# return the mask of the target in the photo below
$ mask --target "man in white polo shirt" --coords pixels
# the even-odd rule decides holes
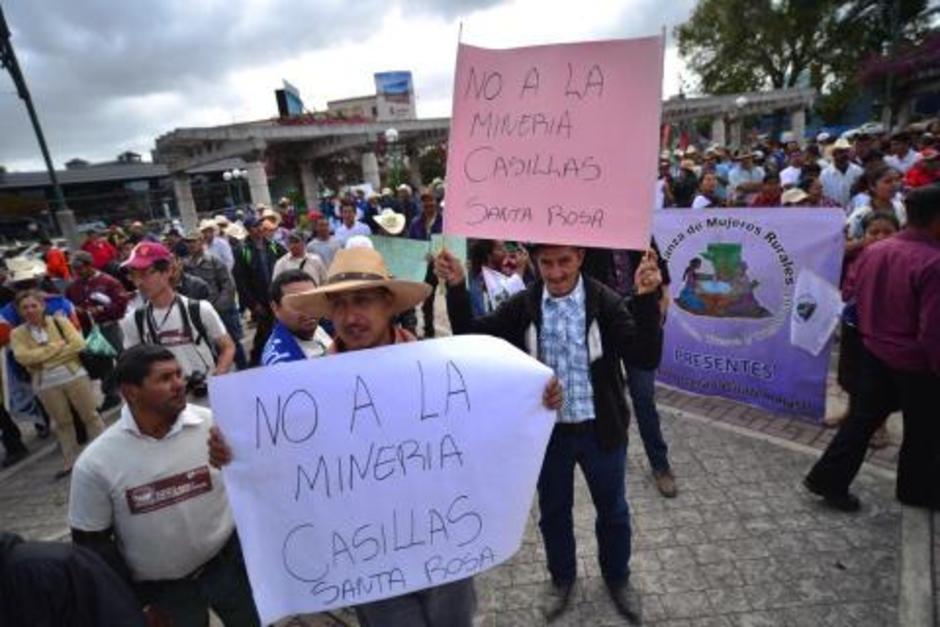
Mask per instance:
[[[124,351],[113,373],[126,403],[120,418],[83,452],[73,469],[68,518],[74,541],[95,550],[133,582],[143,605],[156,614],[168,616],[176,627],[205,627],[210,606],[227,627],[259,624],[221,474],[209,466],[206,445],[213,417],[208,409],[186,404],[185,382],[179,362],[167,348],[146,344]]]

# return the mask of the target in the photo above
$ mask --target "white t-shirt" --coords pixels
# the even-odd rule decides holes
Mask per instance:
[[[781,186],[786,187],[798,185],[799,183],[802,172],[802,168],[791,166],[786,167],[779,173]]]
[[[180,313],[180,309],[175,300],[168,308],[152,307],[150,320],[157,337],[157,343],[169,349],[179,361],[185,377],[193,372],[200,371],[207,374],[214,369],[214,360],[211,347],[202,341],[196,346],[197,330],[190,320],[190,335],[184,334],[184,325]],[[201,316],[202,321],[210,341],[214,343],[228,334],[218,314],[208,301],[198,300]],[[127,349],[142,343],[136,324],[135,316],[132,312],[121,321],[121,325],[124,338],[123,347]],[[144,314],[143,329],[145,337],[150,339],[148,316]],[[187,316],[189,299],[181,295],[177,295]]]
[[[309,340],[305,340],[295,335],[295,339],[307,358],[315,358],[323,356],[332,345],[333,341],[329,334],[318,325],[313,337]]]
[[[835,165],[831,165],[822,171],[820,181],[823,187],[824,195],[844,207],[848,205],[851,199],[851,189],[855,182],[863,175],[864,171],[861,167],[856,164],[850,162],[845,172],[841,172]]]
[[[130,568],[134,581],[178,579],[194,571],[216,555],[235,530],[221,473],[208,465],[207,441],[213,416],[208,409],[188,405],[166,436],[158,440],[141,433],[129,409],[124,406],[120,419],[89,445],[73,467],[68,517],[71,528],[91,532],[102,531],[113,526],[119,550]]]
[[[713,207],[713,203],[712,200],[705,196],[700,194],[697,194],[694,199],[691,208],[694,209],[703,209]]]
[[[323,262],[319,256],[313,253],[305,252],[305,256],[298,258],[293,257],[289,252],[277,260],[274,266],[272,276],[272,280],[285,271],[299,269],[305,272],[314,282],[318,286],[322,285],[326,281],[327,271]]]
[[[884,159],[885,164],[897,170],[903,175],[923,157],[917,151],[909,150],[903,157],[899,157],[893,154],[888,155]]]

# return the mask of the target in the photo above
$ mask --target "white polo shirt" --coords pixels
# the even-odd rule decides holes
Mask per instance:
[[[166,436],[158,440],[141,433],[128,407],[123,408],[121,418],[88,446],[73,467],[68,517],[71,528],[92,532],[103,531],[113,526],[119,550],[130,568],[134,581],[178,579],[191,573],[217,554],[234,531],[234,522],[220,471],[209,467],[207,444],[213,414],[207,409],[188,404]]]

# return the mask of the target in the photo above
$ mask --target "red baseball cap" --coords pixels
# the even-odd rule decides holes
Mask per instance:
[[[144,241],[136,245],[132,251],[129,257],[120,267],[139,270],[144,270],[150,268],[156,261],[163,260],[170,260],[172,256],[169,250],[163,245],[156,242]]]

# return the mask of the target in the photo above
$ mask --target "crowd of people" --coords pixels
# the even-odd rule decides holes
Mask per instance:
[[[655,374],[661,355],[671,276],[653,241],[646,252],[484,240],[470,241],[468,260],[444,250],[428,261],[426,281],[405,281],[390,275],[370,236],[428,239],[443,229],[444,182],[436,181],[415,195],[407,184],[372,195],[359,191],[329,197],[305,214],[285,198],[275,207],[245,207],[200,221],[197,228],[153,232],[140,222],[89,232],[80,250],[64,251],[43,239],[43,260],[9,259],[0,290],[0,342],[8,345],[9,408],[35,416],[37,433],[56,433],[64,463],[56,478],[72,475],[68,517],[77,552],[47,553],[48,561],[106,569],[122,583],[97,596],[122,595],[113,605],[126,619],[128,592],[151,625],[204,625],[210,606],[226,625],[259,625],[220,469],[233,455],[206,406],[207,378],[230,372],[434,337],[433,298],[441,283],[452,332],[496,334],[537,358],[554,370],[541,401],[558,415],[538,481],[540,524],[554,594],[546,618],[551,621],[566,612],[578,573],[572,519],[574,466],[581,466],[594,500],[600,571],[619,614],[631,622],[638,618],[627,596],[632,533],[625,483],[629,397],[656,487],[665,499],[678,494],[655,402]],[[759,145],[732,153],[719,146],[663,154],[657,191],[660,209],[831,205],[846,211],[846,301],[839,380],[852,398],[837,436],[804,484],[840,510],[859,509],[848,488],[873,436],[892,411],[903,409],[906,430],[897,483],[900,500],[937,509],[938,488],[923,479],[937,473],[937,425],[928,421],[929,395],[940,374],[940,159],[931,136],[830,138],[822,134],[814,142]],[[359,621],[368,626],[471,625],[476,601],[472,578],[356,607]],[[29,455],[17,426],[4,408],[0,420],[7,467]],[[16,588],[31,612],[43,612],[40,586],[17,584],[5,570],[2,592]],[[40,550],[0,537],[0,567],[8,555]],[[100,624],[133,624],[101,618],[104,608],[83,609]],[[107,429],[101,416],[120,406],[117,420]],[[250,346],[245,341],[245,328],[254,329]]]

